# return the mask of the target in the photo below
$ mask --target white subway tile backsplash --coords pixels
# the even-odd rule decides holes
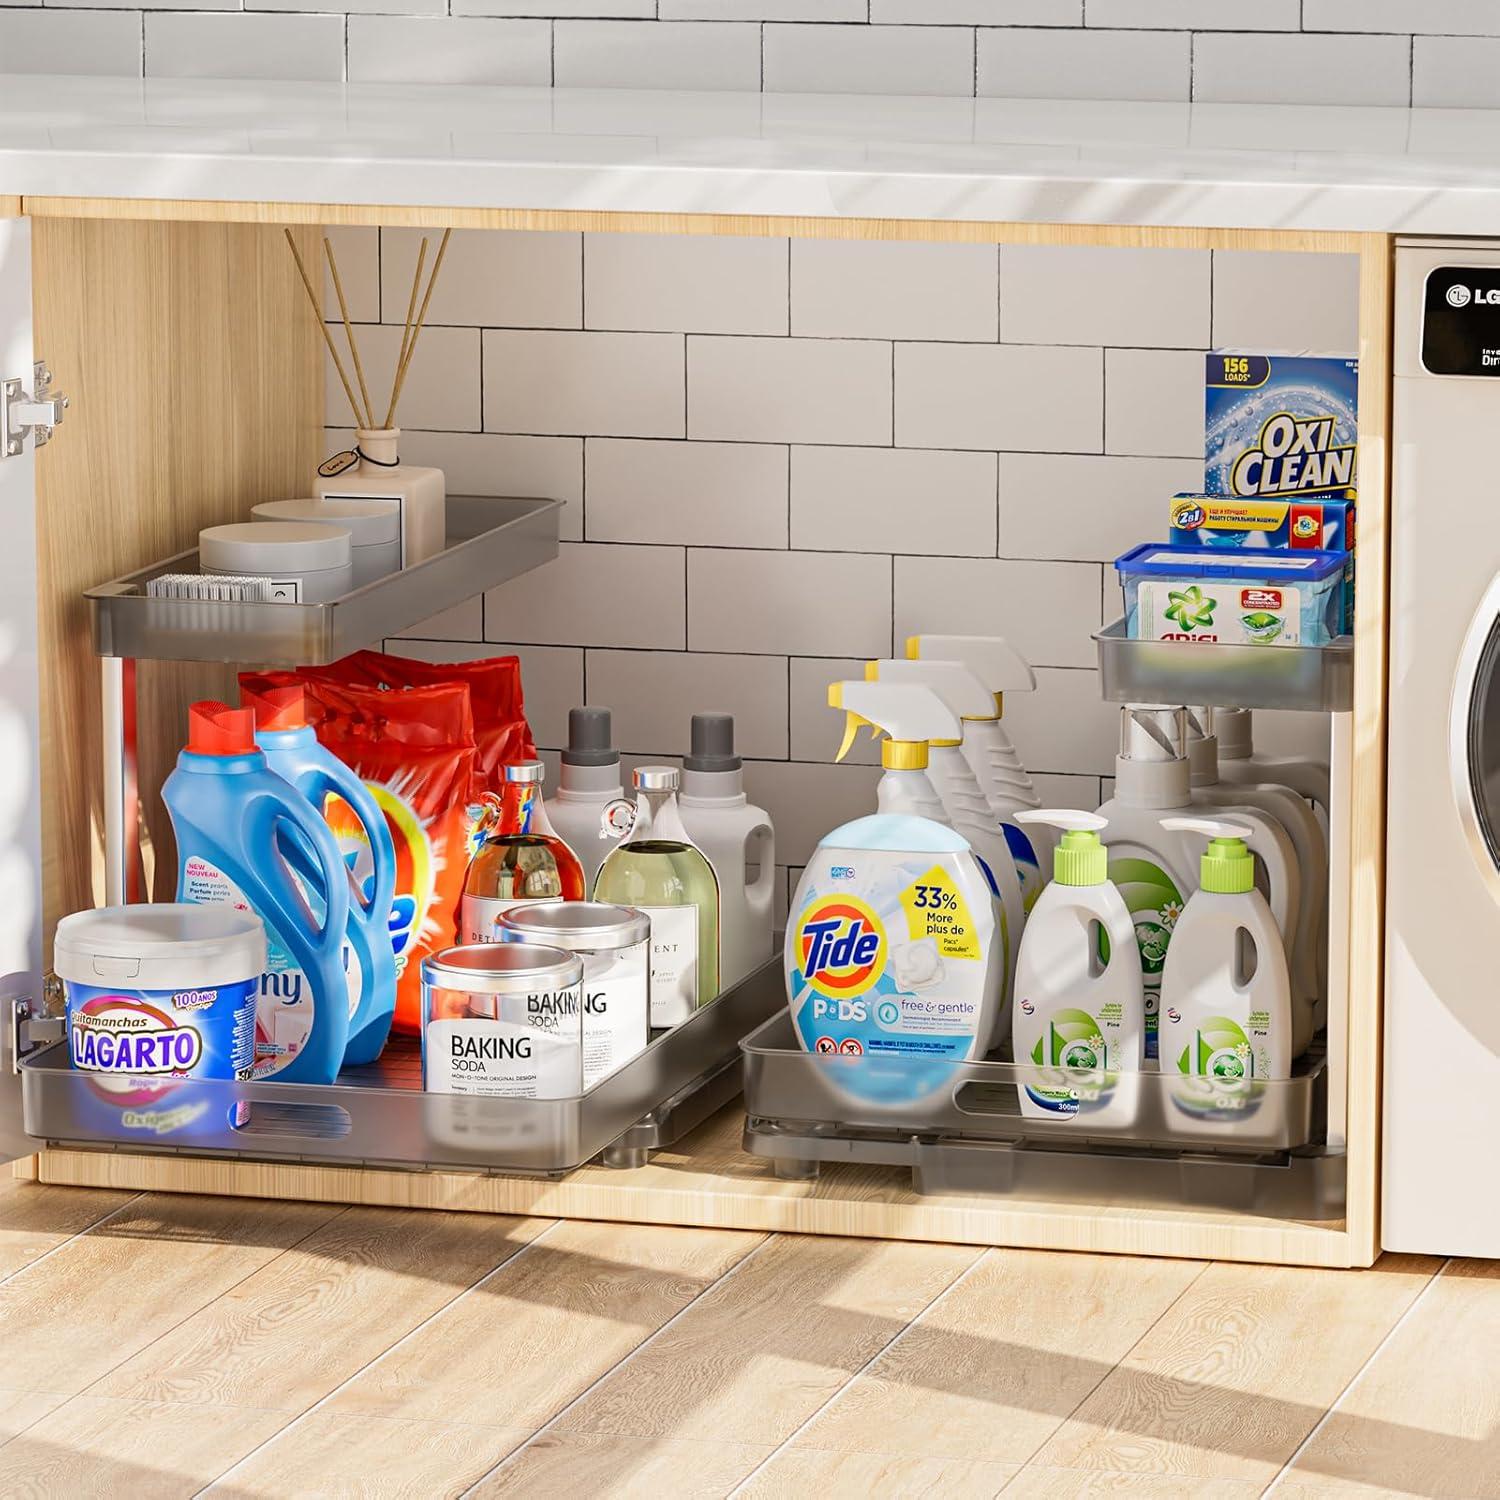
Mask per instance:
[[[587,652],[588,701],[611,708],[615,744],[625,753],[678,756],[690,751],[690,717],[697,712],[728,712],[735,718],[736,752],[746,758],[785,759],[788,745],[787,663],[783,657],[765,656],[601,650]]]
[[[341,81],[344,76],[344,18],[336,15],[279,15],[244,13],[147,13],[145,17],[145,74],[151,77],[233,79],[278,79],[300,81]]]
[[[866,21],[869,0],[658,0],[658,14],[662,20],[712,20],[846,22]]]
[[[1165,537],[1170,496],[1202,488],[1203,460],[1055,454],[1002,454],[999,461],[1000,551],[1005,557],[1092,560],[1107,564],[1132,546]]]
[[[1500,36],[1500,12],[1491,0],[1304,0],[1303,26],[1309,31],[1336,31],[1454,35]]]
[[[974,33],[967,28],[943,27],[772,25],[764,26],[764,89],[770,92],[811,93],[855,93],[972,96],[974,80]]]
[[[476,596],[440,612],[397,634],[397,638],[410,637],[454,643],[483,643],[483,598]],[[464,657],[451,659],[470,659],[467,653]],[[475,650],[474,655],[485,654]]]
[[[1189,250],[1006,245],[1000,253],[1000,337],[1014,343],[1206,347],[1210,337],[1212,260],[1208,250]]]
[[[1034,665],[1088,667],[1097,659],[1092,635],[1101,625],[1101,570],[1097,564],[897,556],[894,563],[894,638],[900,642],[913,633],[1001,634]]]
[[[1195,350],[1111,349],[1105,351],[1105,450],[1111,454],[1196,458],[1201,466],[1204,449],[1204,400],[1205,356]]]
[[[870,21],[874,23],[904,23],[936,25],[1077,27],[1084,21],[1084,0],[870,0]]]
[[[513,17],[570,18],[654,18],[656,14],[656,0],[450,0],[452,15],[487,15]]]
[[[340,9],[348,16],[444,16],[448,15],[447,0],[340,0]],[[330,0],[244,0],[243,9],[249,11],[284,12],[315,12],[326,11]],[[238,5],[226,7],[221,0],[220,4],[212,8],[242,8]],[[156,8],[156,0],[150,0],[152,8]],[[181,4],[175,4],[170,8],[182,8]]]
[[[557,87],[715,90],[759,90],[761,66],[760,27],[750,23],[708,22],[565,20],[554,23],[554,82]]]
[[[902,446],[970,449],[1011,449],[1068,452],[1100,452],[1103,436],[1103,363],[1100,349],[1032,346],[990,346],[947,344],[900,344],[896,346],[895,442]]]
[[[1218,30],[1241,31],[1297,31],[1302,23],[1300,17],[1301,0],[1220,0],[1085,0],[1085,19],[1087,26],[1192,31]],[[1367,0],[1352,0],[1359,6]],[[1324,29],[1310,24],[1308,29]]]
[[[802,446],[791,449],[791,546],[814,550],[903,552],[922,547],[934,554],[996,555],[996,459],[994,454],[937,450]]]
[[[828,705],[828,687],[835,682],[864,680],[866,659],[817,657],[790,659],[790,754],[793,761],[833,762],[841,745],[845,724],[844,713]],[[851,747],[844,761],[849,764],[880,765],[879,739],[863,730]]]
[[[1043,807],[1091,811],[1101,805],[1104,799],[1100,793],[1101,778],[1089,775],[1041,772],[1030,773],[1035,793]]]
[[[428,309],[427,326],[451,324],[491,327],[580,328],[582,319],[582,239],[578,233],[556,232],[495,233],[491,231],[458,229],[452,233]],[[429,243],[422,270],[424,291],[440,246],[443,231],[387,228],[381,231],[381,271],[383,318],[388,323],[403,324],[407,313],[422,239]]]
[[[485,430],[553,434],[676,437],[684,436],[684,341],[679,335],[599,332],[487,330],[483,333]]]
[[[1416,106],[1493,109],[1500,106],[1500,40],[1490,38],[1455,37],[1418,37],[1414,39],[1412,104]]]
[[[589,645],[604,642],[617,647],[680,650],[685,646],[684,552],[681,547],[665,547],[563,543],[557,559],[489,591],[485,597],[485,632],[487,639],[554,645]]]
[[[824,834],[846,822],[876,811],[876,790],[881,774],[878,768],[855,765],[809,765],[780,761],[745,761],[744,777],[748,800],[769,812],[775,829],[777,861],[795,868],[806,864]]]
[[[376,323],[380,321],[380,232],[377,228],[332,226],[323,232],[331,244],[351,321],[358,323]],[[328,269],[325,251],[323,306],[325,317],[330,323],[340,319],[340,312],[333,277]],[[341,355],[345,354],[346,346],[340,343]]]
[[[791,243],[791,332],[798,335],[933,341],[994,341],[997,335],[997,253],[994,246],[946,245],[915,242],[796,239]]]
[[[559,523],[562,540],[581,540],[583,533],[583,440],[579,438],[521,436],[490,434],[402,432],[402,455],[405,462],[442,468],[449,494],[498,495],[560,499],[566,503]]]
[[[142,69],[141,19],[138,12],[94,13],[32,9],[0,10],[0,74],[73,74],[107,76],[139,76]]]
[[[403,428],[479,431],[480,425],[480,334],[476,328],[437,327],[424,329],[411,360],[397,411],[397,424]],[[383,419],[384,409],[392,387],[402,328],[367,324],[355,329],[377,424]],[[349,423],[351,414],[344,390],[330,364],[324,388],[327,415],[341,425]],[[356,378],[346,349],[340,351],[352,385]]]
[[[1188,33],[1114,30],[981,29],[978,35],[977,92],[980,96],[1089,99],[1188,100],[1193,76],[1191,39]]]
[[[743,334],[785,334],[788,321],[788,251],[785,239],[696,235],[668,236],[609,233],[588,235],[584,249],[584,303],[586,326],[595,329]]]
[[[1301,351],[1354,354],[1358,351],[1359,261],[1354,255],[1221,250],[1214,252],[1213,346],[1266,352]]]
[[[788,450],[780,445],[593,438],[587,444],[588,538],[592,541],[632,541],[757,548],[785,548],[788,544]]]
[[[1112,775],[1119,738],[1119,705],[1101,700],[1097,670],[1038,669],[1036,692],[1006,695],[1004,722],[1023,764],[1030,770],[1088,775]]]
[[[759,442],[887,444],[891,441],[891,346],[879,342],[781,338],[693,337],[688,338],[688,433],[689,437]]]
[[[824,651],[850,656],[887,654],[891,648],[891,558],[879,555],[693,549],[688,550],[688,646],[695,651],[766,653],[788,655]]]
[[[1300,35],[1245,35],[1224,33],[1198,35],[1194,44],[1193,97],[1199,101],[1397,106],[1411,102],[1411,38],[1406,36]]]

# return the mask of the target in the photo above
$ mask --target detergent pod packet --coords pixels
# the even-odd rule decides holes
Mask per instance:
[[[304,687],[308,717],[322,744],[362,778],[385,815],[396,848],[397,874],[390,929],[398,977],[394,1029],[405,1034],[420,1034],[422,958],[455,944],[457,912],[469,858],[470,811],[483,792],[469,686],[459,681],[420,687],[385,689],[335,679],[336,665],[294,672],[244,673],[241,686],[254,692],[299,681]],[[369,853],[357,815],[335,796],[324,810],[358,882],[368,873]]]

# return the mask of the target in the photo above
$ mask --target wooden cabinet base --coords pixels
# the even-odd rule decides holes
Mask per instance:
[[[322,1167],[312,1165],[60,1150],[45,1151],[38,1160],[41,1181],[58,1184],[681,1225],[1288,1264],[1347,1266],[1372,1264],[1377,1248],[1351,1239],[1343,1223],[1300,1223],[1220,1210],[1065,1205],[1011,1197],[916,1195],[908,1173],[890,1167],[828,1167],[815,1182],[790,1182],[774,1178],[769,1165],[739,1148],[743,1114],[732,1106],[645,1167],[622,1171],[589,1165],[558,1181],[451,1173]]]

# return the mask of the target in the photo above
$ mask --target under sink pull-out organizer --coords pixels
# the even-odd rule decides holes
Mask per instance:
[[[735,1097],[740,1089],[738,1041],[780,1004],[778,958],[764,966],[773,982],[758,983],[754,974],[651,1043],[643,1052],[582,1095],[555,1099],[507,1098],[423,1092],[417,1040],[394,1036],[378,1063],[345,1070],[332,1086],[255,1081],[118,1079],[73,1070],[66,1039],[33,1051],[21,1060],[26,1133],[51,1145],[152,1152],[230,1155],[349,1166],[423,1168],[531,1175],[560,1175],[598,1157],[611,1166],[639,1166],[654,1150],[671,1145]]]

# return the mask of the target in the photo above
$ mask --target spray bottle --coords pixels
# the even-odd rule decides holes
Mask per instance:
[[[906,654],[910,660],[959,662],[978,680],[993,699],[992,707],[962,717],[962,751],[1001,825],[1013,853],[1027,911],[1033,907],[1049,877],[1051,853],[1057,841],[1056,831],[1045,825],[1024,826],[1016,818],[1018,812],[1039,807],[1039,797],[1003,725],[1004,695],[1035,691],[1035,676],[1027,663],[1002,637],[915,635],[906,640]]]
[[[1291,1075],[1293,1004],[1286,956],[1278,926],[1255,884],[1254,863],[1246,843],[1252,831],[1242,823],[1196,818],[1166,818],[1162,825],[1167,831],[1208,837],[1211,841],[1201,859],[1201,888],[1189,899],[1175,930],[1162,981],[1162,1068],[1192,1081],[1173,1086],[1173,1101],[1196,1121],[1221,1121],[1229,1127],[1246,1118],[1259,1096],[1258,1083]]]
[[[941,799],[949,823],[966,837],[986,868],[1001,902],[1002,934],[1006,957],[1006,992],[992,1045],[999,1043],[1008,1028],[1016,962],[1027,911],[1012,849],[962,750],[960,740],[935,739],[929,745],[928,777]],[[963,664],[955,661],[889,660],[870,661],[866,668],[867,681],[916,683],[928,687],[963,724],[990,711],[994,698]]]
[[[1033,908],[1021,946],[1012,1029],[1016,1065],[1030,1069],[1018,1094],[1022,1114],[1043,1118],[1085,1114],[1099,1122],[1126,1126],[1134,1121],[1139,1103],[1135,1077],[1141,1070],[1144,1056],[1145,1014],[1143,979],[1131,913],[1107,873],[1108,854],[1098,838],[1106,820],[1085,812],[1034,810],[1017,815],[1026,823],[1052,826],[1063,832],[1054,854],[1053,878]]]
[[[862,724],[884,732],[878,812],[838,827],[825,836],[809,860],[791,903],[785,961],[791,1017],[800,1042],[810,1052],[866,1059],[859,1067],[840,1068],[834,1083],[867,1104],[918,1099],[944,1086],[957,1063],[984,1054],[1002,1001],[1004,974],[998,902],[969,841],[944,821],[943,805],[927,776],[929,740],[957,738],[958,720],[929,689],[917,685],[843,681],[830,686],[829,703],[849,714],[842,755]]]
[[[1121,748],[1116,760],[1115,795],[1098,810],[1110,825],[1103,838],[1109,852],[1109,874],[1133,915],[1145,984],[1147,1067],[1156,1059],[1161,976],[1177,921],[1197,880],[1203,839],[1190,831],[1162,828],[1162,818],[1194,815],[1186,741],[1186,715],[1183,707],[1133,704],[1121,709]],[[1289,952],[1294,946],[1300,896],[1300,881],[1294,849],[1278,822],[1254,808],[1224,809],[1252,828],[1250,847],[1258,857],[1267,882],[1268,901]]]

